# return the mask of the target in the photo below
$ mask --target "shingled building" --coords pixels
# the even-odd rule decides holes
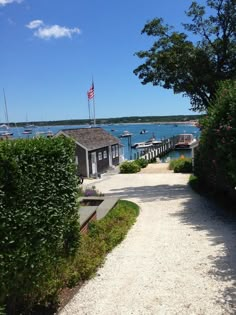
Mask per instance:
[[[76,163],[78,166],[78,173],[83,175],[85,177],[96,177],[100,174],[104,173],[110,168],[119,164],[123,159],[123,146],[118,138],[115,137],[103,129],[96,127],[90,128],[66,129],[57,132],[56,136],[63,135],[71,138],[75,141],[76,145],[75,155],[76,157]]]

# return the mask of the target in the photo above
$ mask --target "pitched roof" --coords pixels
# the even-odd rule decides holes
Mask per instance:
[[[103,129],[99,127],[94,127],[90,128],[67,129],[65,129],[60,131],[73,139],[78,143],[85,147],[89,150],[94,150],[116,144],[121,144],[119,139],[115,137]]]

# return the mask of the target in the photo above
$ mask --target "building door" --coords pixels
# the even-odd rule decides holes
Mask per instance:
[[[96,175],[97,173],[97,163],[96,152],[92,152],[91,155],[92,172],[92,175]]]

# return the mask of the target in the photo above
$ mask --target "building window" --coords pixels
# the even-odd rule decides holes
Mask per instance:
[[[98,155],[98,160],[102,160],[102,152],[99,152]]]
[[[115,151],[116,153],[115,154],[117,158],[119,155],[119,146],[117,145],[115,147]]]
[[[75,159],[75,164],[78,165],[78,156],[76,154]]]
[[[112,158],[115,158],[115,146],[112,146]]]
[[[106,159],[107,157],[107,151],[105,149],[103,152],[103,159]]]

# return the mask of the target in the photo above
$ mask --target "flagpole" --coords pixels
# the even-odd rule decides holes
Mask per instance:
[[[91,123],[91,117],[90,104],[89,97],[88,99],[88,104],[89,118],[89,126]]]
[[[91,119],[90,112],[90,100],[93,99],[93,120],[94,126],[96,125],[96,121],[95,108],[95,100],[94,85],[93,78],[92,80],[92,84],[88,92],[87,91],[88,98],[89,114],[90,119]]]
[[[96,121],[95,110],[95,97],[93,97],[93,103],[94,117],[94,127],[96,125]]]
[[[96,124],[95,106],[95,96],[94,83],[94,79],[92,75],[92,82],[93,96],[93,105],[94,119],[94,128]]]

